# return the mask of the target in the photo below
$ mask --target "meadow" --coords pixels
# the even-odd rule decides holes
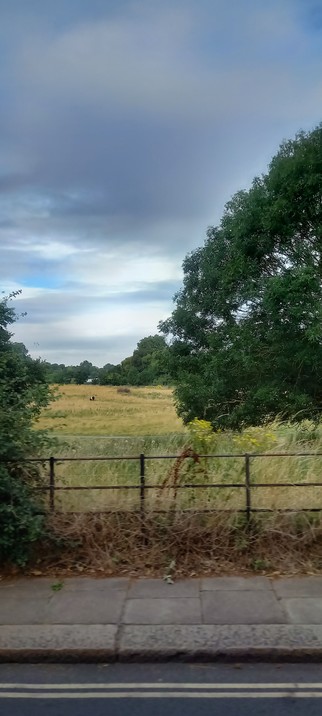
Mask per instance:
[[[302,452],[322,452],[322,426],[305,421],[296,426],[288,423],[276,422],[261,428],[249,428],[240,433],[213,433],[207,423],[198,420],[187,428],[176,415],[171,388],[160,387],[132,388],[129,393],[119,393],[116,387],[70,385],[59,388],[59,398],[43,412],[37,427],[50,429],[56,440],[55,457],[75,458],[88,457],[127,457],[133,460],[58,462],[56,466],[56,485],[65,486],[140,485],[140,453],[146,454],[146,484],[161,486],[158,490],[147,489],[145,497],[145,509],[208,509],[235,510],[245,507],[245,459],[238,456],[245,453]],[[300,509],[322,506],[322,455],[290,457],[251,457],[252,506],[257,508],[284,509]],[[140,509],[139,490],[92,490],[56,492],[56,508],[61,510],[92,511]],[[215,455],[233,453],[237,457],[186,458],[182,460],[178,458],[188,447],[201,455]],[[214,488],[210,486],[214,481],[224,485],[237,484],[241,488]],[[286,487],[255,487],[259,483],[286,483]],[[321,486],[304,487],[306,482],[321,482]],[[181,484],[191,484],[192,488],[180,489]],[[199,490],[197,484],[210,485]],[[88,400],[93,393],[96,401]],[[157,459],[168,455],[168,460]]]
[[[159,387],[131,388],[129,393],[120,393],[115,386],[67,385],[56,388],[58,398],[43,411],[38,426],[42,428],[49,428],[60,435],[77,436],[138,436],[165,435],[185,432],[182,422],[177,416],[173,401],[173,394],[171,388]],[[91,395],[95,395],[95,401],[90,401]]]

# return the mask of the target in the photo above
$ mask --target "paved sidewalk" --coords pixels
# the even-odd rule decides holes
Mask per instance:
[[[164,660],[174,658],[189,660],[240,659],[306,659],[322,660],[322,577],[312,577],[270,579],[266,577],[221,577],[181,580],[171,585],[160,579],[92,578],[67,578],[61,581],[50,578],[26,578],[0,581],[0,661],[65,661]]]

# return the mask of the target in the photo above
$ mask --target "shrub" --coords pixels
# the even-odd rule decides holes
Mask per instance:
[[[37,458],[42,450],[49,450],[50,441],[46,432],[33,430],[33,425],[43,407],[47,405],[53,396],[46,381],[42,363],[38,360],[33,360],[24,347],[11,341],[12,336],[7,327],[17,319],[15,312],[8,304],[8,298],[3,298],[0,302],[0,563],[13,562],[21,565],[27,562],[32,544],[44,533],[43,497],[41,492],[34,492],[34,488],[42,486],[44,479],[43,463],[25,462],[31,458]]]

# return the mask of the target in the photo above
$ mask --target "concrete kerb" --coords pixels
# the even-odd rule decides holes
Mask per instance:
[[[275,625],[167,625],[160,626],[72,625],[56,625],[44,627],[27,626],[21,627],[8,626],[3,628],[0,639],[0,663],[76,663],[149,662],[181,661],[186,662],[243,662],[258,661],[277,662],[322,661],[322,626],[310,625]]]
[[[122,661],[135,660],[154,660],[175,659],[187,661],[236,661],[265,660],[269,661],[311,659],[315,661],[322,661],[322,627],[314,625],[291,625],[281,624],[259,625],[232,625],[205,625],[137,627],[122,626],[119,641],[118,659]]]

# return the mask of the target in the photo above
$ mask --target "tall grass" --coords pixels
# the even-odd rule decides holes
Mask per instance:
[[[246,452],[250,454],[252,508],[285,509],[308,509],[322,507],[322,457],[315,453],[322,452],[322,425],[315,426],[307,421],[297,426],[276,422],[262,428],[248,429],[241,433],[209,433],[205,435],[191,431],[186,433],[155,436],[102,437],[79,436],[60,438],[56,456],[73,458],[90,457],[132,457],[134,460],[85,461],[59,462],[56,466],[56,484],[63,486],[111,486],[140,485],[140,453],[146,454],[146,484],[157,486],[156,490],[146,490],[145,509],[218,509],[235,510],[245,508],[245,461],[242,455]],[[56,499],[57,509],[77,511],[98,510],[139,509],[139,490],[110,490],[96,490],[57,492]],[[213,456],[208,458],[202,457],[197,461],[189,456],[181,460],[175,459],[188,447],[194,449],[197,454]],[[313,456],[290,456],[274,457],[273,452],[314,452]],[[224,485],[234,483],[240,487],[212,487],[213,482]],[[308,482],[319,482],[321,486],[305,487]],[[260,483],[272,483],[273,486],[255,487]],[[182,484],[191,484],[191,488],[181,489]],[[233,454],[233,457],[215,457],[224,454]],[[204,488],[198,488],[198,484],[209,485]],[[276,485],[285,482],[284,488]],[[265,454],[257,457],[256,453]]]

